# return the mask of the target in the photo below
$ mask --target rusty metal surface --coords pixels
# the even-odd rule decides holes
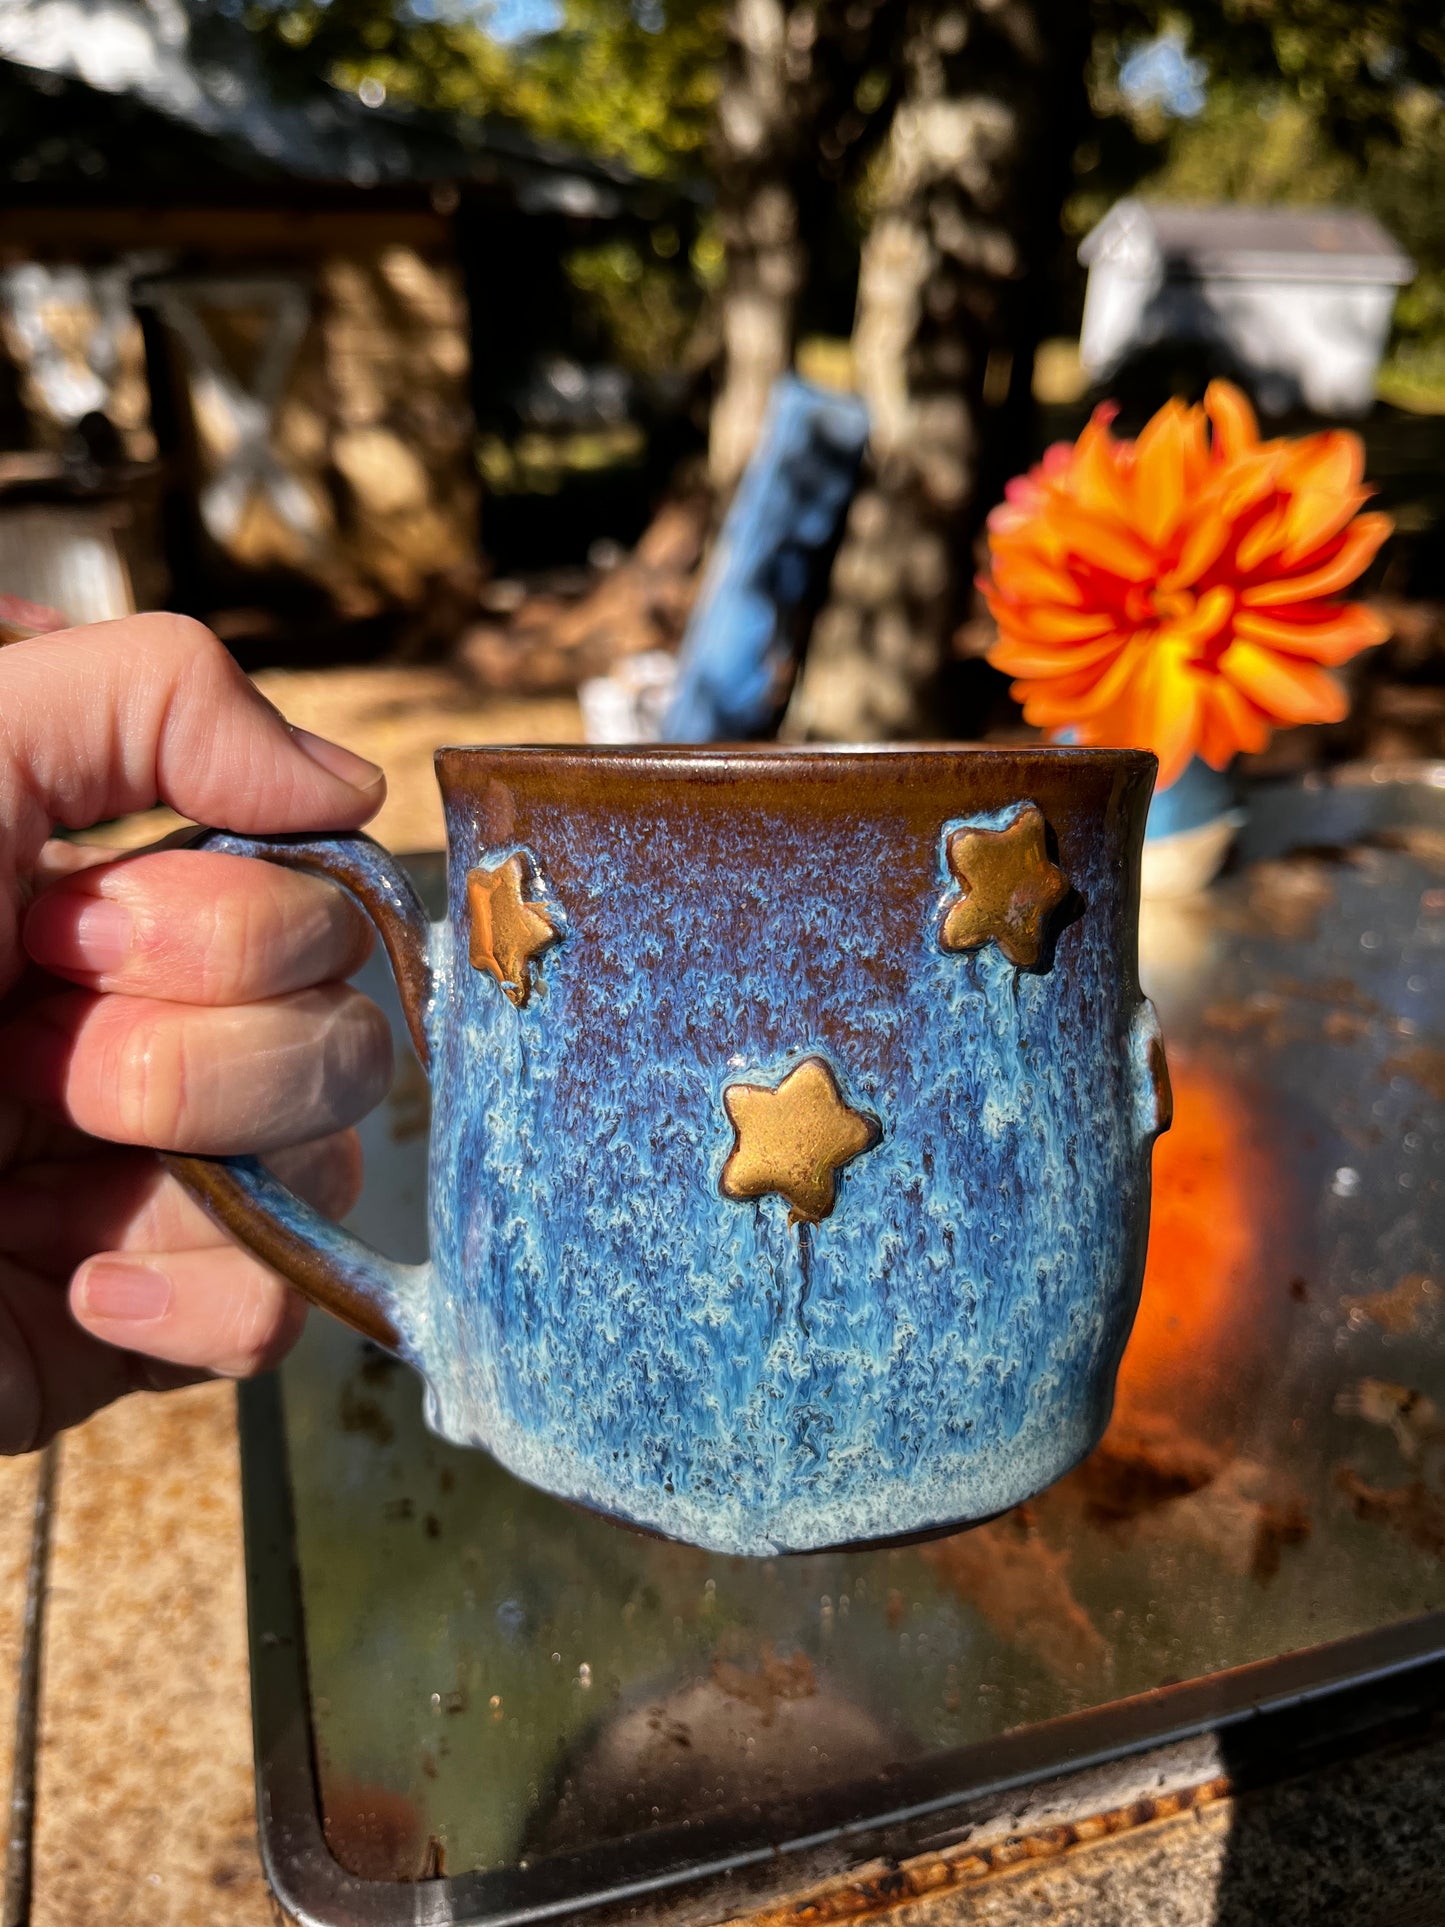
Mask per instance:
[[[29,1927],[33,1894],[33,1849],[38,1741],[45,1614],[49,1581],[49,1558],[60,1446],[52,1440],[38,1456],[16,1687],[10,1797],[4,1863],[3,1893],[0,1897],[0,1922],[5,1927]]]
[[[1356,771],[1339,784],[1260,798],[1244,841],[1245,865],[1205,898],[1146,916],[1141,972],[1164,1017],[1180,1119],[1164,1157],[1149,1284],[1113,1430],[1094,1460],[1029,1508],[968,1534],[913,1549],[734,1562],[632,1536],[561,1507],[423,1432],[414,1382],[320,1319],[283,1377],[317,1771],[328,1842],[359,1892],[442,1896],[453,1884],[386,1885],[441,1873],[527,1874],[686,1824],[711,1842],[816,1796],[875,1785],[881,1820],[904,1777],[990,1746],[1001,1760],[1047,1723],[1258,1662],[1397,1627],[1445,1604],[1445,1282],[1441,1268],[1442,950],[1445,946],[1445,785],[1428,771],[1376,782]],[[427,1093],[410,1065],[367,1135],[371,1175],[356,1226],[401,1259],[420,1256]],[[1077,1809],[1005,1842],[941,1856],[949,1884],[996,1874],[1009,1852],[1061,1853],[1152,1819],[1128,1789],[1114,1804]],[[880,1876],[866,1910],[923,1898],[928,1856]],[[1219,1800],[1225,1783],[1209,1762],[1161,1797],[1190,1806]]]

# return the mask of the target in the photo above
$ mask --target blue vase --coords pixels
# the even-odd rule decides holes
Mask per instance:
[[[1197,756],[1187,766],[1179,778],[1166,789],[1156,788],[1149,808],[1145,833],[1147,841],[1194,830],[1234,813],[1237,803],[1237,786],[1230,773],[1217,771]]]
[[[1221,870],[1243,816],[1236,783],[1230,772],[1218,772],[1196,756],[1170,787],[1155,791],[1148,811],[1141,871],[1141,887],[1144,898],[1156,900],[1189,896],[1206,886]]]

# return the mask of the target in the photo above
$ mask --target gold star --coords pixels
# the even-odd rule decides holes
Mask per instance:
[[[491,868],[472,868],[467,879],[470,914],[470,962],[473,968],[494,975],[508,999],[520,1009],[527,1004],[533,987],[531,966],[542,951],[559,940],[561,933],[555,917],[545,904],[525,900],[523,892],[532,882],[532,863],[519,851]]]
[[[950,951],[972,950],[991,940],[1011,963],[1020,968],[1035,966],[1041,953],[1047,920],[1069,891],[1068,880],[1047,856],[1044,819],[1036,804],[1026,803],[1008,826],[1002,830],[958,829],[948,839],[946,861],[961,890],[946,908],[940,934],[941,947]]]
[[[724,1106],[735,1133],[735,1142],[721,1175],[721,1191],[730,1198],[747,1201],[774,1192],[790,1204],[789,1224],[816,1223],[831,1214],[835,1203],[835,1174],[840,1168],[877,1143],[882,1133],[877,1119],[846,1105],[830,1067],[820,1057],[807,1057],[774,1088],[745,1084],[732,1084],[723,1093]]]

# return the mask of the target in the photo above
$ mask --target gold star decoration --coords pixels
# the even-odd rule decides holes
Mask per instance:
[[[951,951],[972,950],[991,940],[1014,966],[1028,969],[1040,960],[1048,919],[1069,892],[1069,881],[1047,855],[1044,818],[1037,805],[1026,802],[1008,826],[999,830],[962,828],[949,835],[946,852],[948,865],[961,890],[946,906],[940,933],[942,948]]]
[[[533,988],[533,965],[543,950],[560,940],[561,932],[555,915],[545,904],[527,900],[523,893],[533,881],[533,865],[520,851],[489,868],[472,868],[467,879],[470,919],[469,955],[472,968],[494,975],[508,999],[519,1009],[527,1005]]]
[[[789,1224],[818,1223],[835,1209],[837,1170],[876,1144],[882,1133],[877,1119],[846,1104],[831,1069],[822,1058],[808,1056],[774,1088],[740,1083],[729,1086],[723,1093],[724,1106],[735,1133],[735,1142],[720,1177],[723,1195],[742,1202],[776,1192],[790,1205]]]

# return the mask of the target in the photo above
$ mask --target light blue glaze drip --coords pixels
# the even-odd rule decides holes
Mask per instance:
[[[939,824],[936,892],[921,891],[912,928],[879,931],[870,888],[898,833],[860,813],[839,826],[710,814],[709,869],[700,872],[672,815],[573,818],[560,806],[528,847],[569,932],[540,962],[539,989],[521,1012],[466,961],[465,873],[518,847],[482,848],[466,801],[450,809],[451,919],[434,937],[431,1271],[408,1294],[408,1351],[428,1376],[428,1421],[450,1439],[485,1446],[520,1477],[614,1514],[722,1552],[763,1554],[903,1533],[994,1514],[1047,1484],[1089,1449],[1103,1428],[1139,1285],[1156,1103],[1148,1056],[1158,1025],[1117,959],[1120,878],[1101,851],[1060,852],[1084,912],[1060,934],[1052,970],[1019,973],[993,948],[948,955],[936,940],[942,903],[956,888],[943,860],[946,834],[960,827],[999,828],[1018,808]],[[882,1141],[840,1173],[837,1210],[821,1226],[790,1229],[782,1198],[741,1204],[721,1196],[718,1178],[732,1142],[721,1091],[740,1076],[773,1084],[805,1054],[825,1056],[849,1102],[882,1120]],[[664,905],[630,858],[639,839],[670,884]]]

